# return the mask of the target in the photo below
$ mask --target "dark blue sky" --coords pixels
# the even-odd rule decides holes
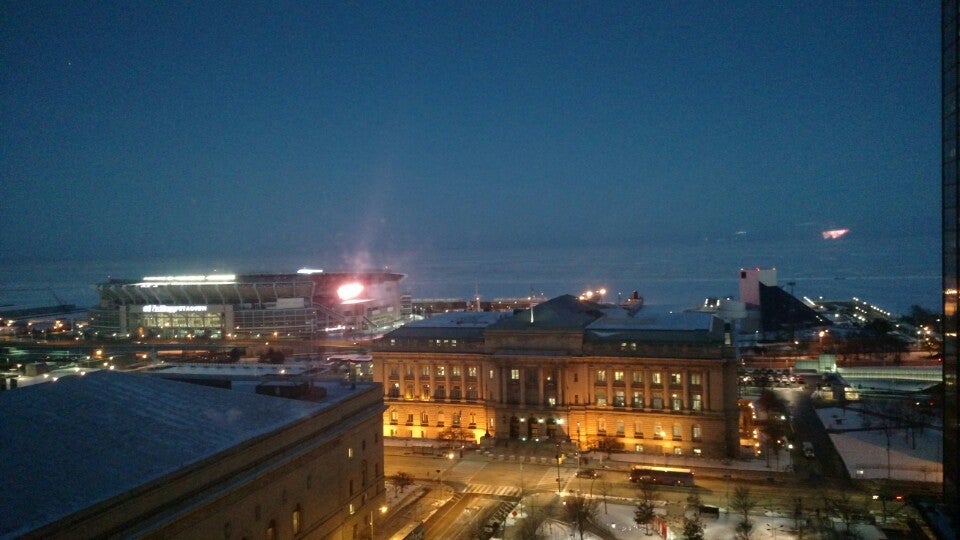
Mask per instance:
[[[200,2],[2,3],[0,57],[0,256],[37,259],[319,251],[353,245],[374,249],[420,245],[435,247],[624,244],[730,237],[739,230],[761,237],[809,237],[825,228],[846,227],[862,237],[939,233],[939,2],[826,2],[775,4],[768,2],[433,3],[311,2],[277,6],[262,2],[225,7]]]

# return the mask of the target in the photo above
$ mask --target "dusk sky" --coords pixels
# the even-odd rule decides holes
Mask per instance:
[[[865,238],[939,234],[939,2],[536,2],[362,2],[244,3],[228,7],[202,2],[23,2],[0,5],[0,179],[0,258],[64,259],[210,253],[225,255],[361,245],[371,249],[423,245],[442,248],[583,244],[623,245],[729,237],[740,231],[759,237],[804,237],[842,226]]]

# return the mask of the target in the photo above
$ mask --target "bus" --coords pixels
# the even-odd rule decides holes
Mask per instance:
[[[694,473],[689,469],[670,467],[640,466],[635,466],[631,469],[629,478],[631,482],[638,483],[644,482],[661,485],[691,487],[695,485],[694,478]]]

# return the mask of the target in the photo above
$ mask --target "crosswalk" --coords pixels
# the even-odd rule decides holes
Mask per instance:
[[[469,493],[498,496],[503,497],[520,497],[520,490],[518,487],[508,486],[498,486],[470,483],[463,493]]]

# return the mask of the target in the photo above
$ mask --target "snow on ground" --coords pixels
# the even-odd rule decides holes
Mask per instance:
[[[608,502],[605,513],[603,503],[599,505],[598,517],[600,524],[611,531],[618,539],[655,539],[659,538],[651,525],[647,532],[633,521],[635,505]],[[754,526],[752,538],[763,540],[774,538],[782,540],[794,540],[799,537],[793,530],[795,525],[792,519],[769,515],[758,514],[750,516]],[[704,527],[704,537],[708,539],[721,539],[736,538],[735,529],[739,521],[739,516],[721,513],[719,517],[701,517]],[[564,540],[579,537],[570,524],[555,520],[548,520],[541,529],[541,534],[552,540]],[[858,537],[862,540],[882,540],[887,537],[875,527],[867,525],[856,526]],[[670,521],[667,539],[680,538],[680,528],[679,517]],[[509,533],[522,516],[508,518],[506,525],[507,537],[512,538]],[[583,540],[600,540],[600,536],[585,531]],[[843,527],[838,522],[835,527]],[[670,510],[675,514],[679,510]]]
[[[844,410],[836,406],[816,410],[825,427],[831,431],[830,438],[845,464],[852,478],[869,479],[887,477],[887,438],[881,429],[863,430],[863,414],[853,406]],[[942,431],[929,429],[917,434],[915,445],[910,439],[906,429],[895,429],[890,437],[889,460],[889,475],[892,479],[913,481],[942,482]]]

